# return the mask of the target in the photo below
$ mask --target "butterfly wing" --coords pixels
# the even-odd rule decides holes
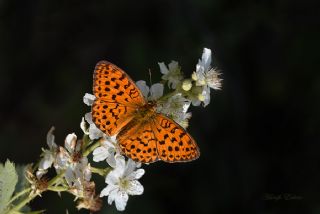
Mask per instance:
[[[110,102],[133,106],[134,105],[144,105],[146,102],[144,98],[139,89],[127,74],[123,70],[119,68],[115,65],[109,62],[105,61],[101,61],[97,63],[95,68],[93,80],[93,90],[94,94],[98,99]]]
[[[111,63],[106,61],[101,61],[97,63],[94,71],[93,82],[93,91],[96,98],[92,107],[92,115],[93,121],[100,130],[110,135],[116,134],[133,118],[135,111],[138,106],[143,106],[146,102],[136,85],[124,71]]]
[[[159,159],[160,159],[166,162],[184,162],[191,161],[198,158],[200,155],[200,151],[194,139],[179,125],[175,122],[169,118],[161,114],[157,114],[154,120],[153,127],[153,132],[157,141],[157,150]]]
[[[140,123],[138,118],[134,118],[121,130],[117,136],[117,139],[119,143],[119,147],[126,156],[136,161],[144,163],[149,163],[154,162],[158,159],[157,146],[157,140],[153,131],[152,127],[152,123],[148,122]]]

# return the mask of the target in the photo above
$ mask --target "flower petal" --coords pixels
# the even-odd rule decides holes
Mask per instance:
[[[108,156],[106,160],[109,165],[114,168],[116,167],[116,162],[114,153],[113,155],[112,153],[109,157]]]
[[[202,92],[202,96],[204,96],[204,99],[203,104],[204,102],[204,107],[206,107],[210,102],[210,90],[209,86],[205,86]]]
[[[75,176],[71,167],[68,167],[66,170],[65,174],[64,177],[65,175],[65,179],[70,187],[71,185],[72,187],[72,184],[75,180]]]
[[[122,175],[124,172],[126,168],[126,166],[125,157],[121,155],[116,154],[118,155],[115,156],[116,162],[116,170]]]
[[[38,169],[36,173],[36,176],[39,180],[45,173],[46,175],[47,171],[48,170]]]
[[[131,159],[129,158],[126,165],[123,175],[123,176],[127,177],[128,176],[132,173],[134,172],[134,171],[137,167],[137,163]]]
[[[201,63],[205,70],[206,71],[210,68],[211,60],[211,50],[207,48],[204,48],[202,56],[202,63]]]
[[[93,103],[96,98],[94,95],[87,93],[86,93],[83,98],[83,101],[86,105],[91,106],[92,106]]]
[[[54,150],[57,149],[57,146],[55,142],[55,135],[54,137],[53,132],[55,128],[53,127],[51,127],[51,128],[47,134],[47,145],[49,146],[50,150]]]
[[[109,155],[108,150],[108,149],[102,146],[101,146],[97,148],[93,151],[93,161],[98,162],[105,160]]]
[[[116,196],[117,198],[117,193],[119,192],[119,188],[117,187],[115,188],[109,192],[108,203],[109,204],[111,205],[113,201],[115,201]]]
[[[50,168],[53,163],[54,159],[54,157],[50,151],[46,150],[45,151],[44,157],[41,160],[39,164],[39,169],[41,170],[45,170],[49,168]]]
[[[87,125],[84,118],[83,116],[80,124],[80,127],[84,133],[84,134],[88,135],[89,133]]]
[[[159,83],[155,83],[157,84],[153,84],[151,87],[150,91],[151,97],[150,95],[151,100],[156,100],[160,98],[163,94],[164,87],[163,84]]]
[[[117,187],[118,186],[112,185],[107,185],[107,187],[106,187],[101,191],[100,196],[100,197],[107,196],[109,195],[111,191],[115,190]]]
[[[115,198],[115,204],[118,211],[122,211],[125,210],[126,205],[129,197],[127,193],[123,191],[119,191],[118,190],[117,195]]]
[[[145,170],[143,169],[137,169],[137,170],[133,172],[126,177],[128,180],[132,180],[139,179],[145,174]]]
[[[162,74],[166,74],[170,72],[169,71],[167,67],[164,63],[165,62],[160,62],[162,63],[158,63],[159,67],[160,67],[160,71]]]
[[[139,181],[135,180],[134,180],[130,182],[129,185],[128,190],[127,188],[127,193],[130,195],[141,195],[143,193],[144,189],[144,188]]]
[[[149,92],[149,87],[147,86],[145,81],[143,80],[139,80],[141,81],[137,81],[136,84],[138,88],[139,88],[143,95],[147,100]]]
[[[76,149],[76,143],[77,137],[73,132],[72,134],[68,134],[65,140],[65,148],[71,153],[75,151]]]
[[[111,173],[110,171],[106,177],[105,182],[108,184],[114,185],[118,185],[120,176],[121,176],[115,169],[111,171]]]

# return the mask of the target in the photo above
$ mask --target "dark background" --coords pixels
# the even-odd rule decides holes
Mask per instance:
[[[46,147],[46,133],[53,124],[56,128],[56,142],[62,144],[66,135],[73,132],[81,136],[80,118],[91,109],[82,103],[82,97],[87,92],[91,92],[93,67],[99,60],[106,59],[125,69],[134,80],[149,80],[148,69],[152,69],[154,83],[159,79],[157,62],[177,60],[186,74],[190,75],[202,53],[203,46],[213,50],[213,65],[223,70],[223,89],[213,94],[211,104],[205,108],[191,108],[193,114],[189,131],[197,141],[201,150],[201,157],[196,161],[184,164],[155,163],[145,167],[146,173],[141,180],[146,190],[142,196],[130,197],[125,213],[257,213],[261,214],[290,213],[320,213],[320,139],[319,134],[320,120],[319,29],[320,23],[316,4],[306,1],[275,0],[267,1],[237,1],[233,0],[197,1],[188,0],[138,1],[28,1],[0,0],[0,98],[1,102],[0,125],[0,160],[9,159],[21,164],[33,162],[38,158],[42,147]],[[64,193],[62,199],[55,194],[47,193],[31,204],[34,209],[47,209],[49,213],[77,213],[71,196]],[[300,200],[269,200],[271,195],[284,197],[285,193],[297,196]],[[108,206],[104,197],[104,210],[100,213],[116,213],[114,205]],[[105,185],[102,178],[97,176],[100,191]]]

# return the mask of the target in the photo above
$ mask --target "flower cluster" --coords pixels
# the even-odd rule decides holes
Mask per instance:
[[[79,141],[74,133],[70,134],[65,138],[64,147],[56,145],[53,133],[53,128],[48,132],[47,139],[48,149],[44,149],[36,173],[36,177],[30,176],[32,182],[43,180],[50,167],[53,167],[58,175],[60,175],[59,179],[52,184],[42,185],[46,187],[59,192],[65,190],[75,195],[78,200],[78,209],[85,208],[93,212],[99,210],[102,205],[101,197],[107,196],[109,205],[115,202],[116,209],[120,211],[124,211],[130,195],[141,195],[145,189],[138,180],[144,175],[145,171],[141,167],[141,163],[138,163],[122,155],[115,136],[109,136],[98,129],[92,119],[92,113],[88,112],[82,119],[80,126],[84,134],[83,139]],[[191,114],[188,110],[191,105],[198,106],[202,103],[204,107],[210,103],[210,89],[220,90],[221,84],[220,73],[215,69],[211,67],[211,49],[204,48],[203,54],[190,78],[185,78],[177,61],[173,61],[166,66],[164,62],[159,63],[160,71],[162,74],[162,82],[148,86],[145,81],[141,80],[136,83],[146,100],[156,103],[156,111],[169,117],[184,128],[188,127],[189,121]],[[105,177],[106,187],[101,191],[98,197],[95,193],[95,185],[91,178],[91,173],[96,173]],[[101,169],[91,166],[87,157],[92,152],[94,162],[106,161],[107,165],[106,168]],[[96,96],[86,93],[82,101],[87,105],[92,107]],[[41,193],[42,189],[36,193]],[[165,91],[169,93],[164,94]]]

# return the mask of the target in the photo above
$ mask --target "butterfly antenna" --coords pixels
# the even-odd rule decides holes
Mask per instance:
[[[149,71],[149,79],[150,89],[152,85],[152,73],[150,67],[148,71]],[[151,91],[150,92],[151,94]],[[152,97],[152,94],[151,95]]]
[[[152,73],[150,67],[149,69],[149,81],[151,87],[152,85]]]

